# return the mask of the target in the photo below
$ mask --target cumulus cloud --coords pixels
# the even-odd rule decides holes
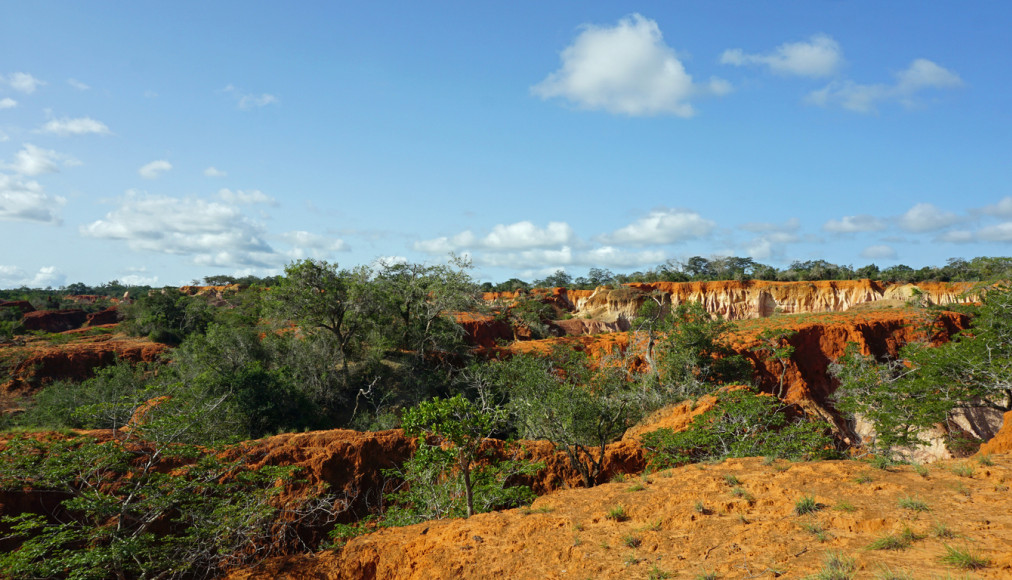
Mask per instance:
[[[833,233],[850,233],[880,231],[887,229],[886,221],[867,214],[859,214],[861,215],[846,216],[838,220],[829,220],[821,227],[825,231]]]
[[[10,75],[4,79],[0,76],[0,81],[4,81],[13,89],[23,93],[30,94],[34,92],[38,87],[46,84],[45,82],[38,79],[29,74],[21,72],[17,72]]]
[[[620,245],[647,245],[675,243],[708,236],[716,226],[715,222],[705,219],[696,212],[690,210],[661,208],[653,211],[648,215],[610,234],[600,237],[606,243]]]
[[[40,130],[42,132],[65,136],[93,134],[106,135],[111,134],[109,129],[104,123],[88,117],[74,119],[66,118],[49,120]]]
[[[255,204],[259,203],[271,205],[277,205],[277,201],[258,190],[231,190],[227,188],[221,188],[218,193],[219,198],[228,203],[233,204]]]
[[[1012,222],[1003,222],[1003,223],[982,228],[976,234],[977,238],[985,241],[996,242],[1012,242]]]
[[[25,181],[12,176],[0,173],[0,219],[43,222],[48,223],[59,223],[58,210],[65,202],[64,198],[57,196],[51,196],[45,193],[43,188],[37,181]]]
[[[82,235],[103,239],[122,240],[133,250],[192,256],[194,263],[204,266],[228,266],[277,267],[280,257],[267,242],[265,228],[247,217],[235,206],[192,198],[176,198],[132,192],[119,201],[119,206],[103,218],[81,227]]]
[[[772,258],[778,258],[784,255],[788,244],[796,243],[800,240],[799,236],[791,231],[769,231],[763,235],[753,239],[745,245],[745,249],[748,256],[758,260],[766,260]]]
[[[929,203],[919,203],[898,218],[899,227],[907,232],[921,233],[940,230],[960,222],[962,219],[954,213],[942,210]]]
[[[873,245],[865,247],[860,254],[861,257],[867,259],[894,259],[897,257],[897,253],[895,249],[888,245],[881,244],[879,245]]]
[[[227,173],[218,169],[213,166],[210,166],[203,171],[203,173],[206,177],[217,178],[226,177]]]
[[[311,233],[306,231],[293,231],[282,234],[281,238],[286,242],[291,245],[291,249],[286,253],[293,259],[300,259],[309,258],[322,259],[334,252],[351,250],[343,240]]]
[[[31,144],[25,144],[21,150],[15,154],[15,162],[2,166],[24,176],[35,176],[50,173],[60,172],[57,161],[65,157],[52,150],[42,149]]]
[[[123,285],[130,286],[156,286],[159,279],[157,275],[151,276],[146,276],[138,274],[130,274],[119,277],[118,279]]]
[[[539,228],[529,221],[522,221],[508,225],[496,225],[488,235],[481,242],[481,247],[500,249],[512,249],[555,246],[570,243],[575,237],[572,228],[565,222],[550,222],[546,228]]]
[[[144,165],[138,169],[138,174],[145,179],[156,179],[166,172],[172,169],[171,163],[165,160],[156,160]]]
[[[918,95],[928,89],[953,89],[962,86],[963,82],[957,74],[927,59],[915,59],[908,68],[896,74],[894,84],[859,84],[849,80],[831,83],[822,89],[809,93],[808,102],[821,106],[837,105],[849,110],[862,113],[876,112],[878,103],[894,101],[909,108],[918,105]]]
[[[807,41],[782,44],[771,52],[764,54],[749,54],[740,49],[728,49],[721,56],[720,63],[738,66],[755,65],[764,66],[776,74],[812,77],[822,77],[834,75],[843,62],[842,51],[838,43],[830,36],[823,34],[816,34]]]
[[[1012,196],[1007,196],[995,204],[986,206],[977,211],[982,214],[1006,218],[1012,218]]]
[[[975,241],[976,237],[972,231],[962,230],[951,230],[940,234],[935,239],[939,241],[951,243],[969,243]]]
[[[675,53],[665,42],[657,23],[638,14],[621,19],[614,27],[586,25],[574,41],[561,52],[562,66],[530,89],[533,94],[544,99],[561,97],[583,108],[636,116],[668,114],[691,118],[696,112],[690,101],[699,97],[725,94],[731,91],[730,83],[715,78],[705,83],[695,82]]]
[[[551,222],[544,228],[540,228],[528,220],[506,225],[500,224],[494,226],[489,234],[480,239],[469,229],[451,237],[443,237],[417,242],[413,245],[416,250],[434,254],[442,254],[467,248],[479,248],[504,251],[515,249],[552,247],[571,243],[575,241],[576,237],[571,227],[566,222]]]
[[[65,285],[66,276],[53,266],[41,267],[38,272],[31,274],[18,267],[9,265],[0,265],[0,287],[9,288],[27,287],[32,288],[58,288]]]
[[[4,98],[0,100],[0,110],[5,109],[13,108],[17,106],[17,101],[11,98]]]

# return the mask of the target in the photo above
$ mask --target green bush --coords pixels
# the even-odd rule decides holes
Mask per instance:
[[[799,416],[791,416],[789,406],[774,397],[757,394],[745,388],[718,394],[719,400],[713,408],[697,416],[685,431],[676,433],[670,429],[661,429],[645,434],[643,440],[651,465],[656,468],[665,468],[689,462],[716,460],[729,457],[775,456],[795,459],[822,458],[838,455],[828,434],[829,426],[819,421],[811,421]]]

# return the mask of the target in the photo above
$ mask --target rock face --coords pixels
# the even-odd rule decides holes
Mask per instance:
[[[120,316],[116,306],[112,306],[101,311],[91,313],[87,315],[85,325],[90,327],[118,323]]]
[[[797,282],[754,281],[734,281],[676,283],[672,282],[634,283],[615,288],[604,285],[592,291],[559,288],[542,291],[532,291],[531,296],[545,295],[551,297],[556,305],[570,313],[574,319],[597,321],[608,326],[554,322],[572,334],[628,330],[640,307],[650,294],[657,293],[661,302],[669,307],[697,301],[712,315],[734,320],[771,317],[776,314],[842,312],[859,305],[884,301],[902,306],[909,300],[924,305],[942,305],[970,302],[977,299],[973,283],[942,283],[896,284],[864,280]],[[516,293],[487,293],[485,299],[506,301],[516,299]]]
[[[4,310],[10,308],[18,309],[21,313],[23,315],[27,313],[35,311],[35,309],[30,302],[22,300],[16,301],[0,301],[0,310]]]
[[[22,326],[29,331],[43,331],[52,333],[63,332],[81,327],[89,315],[82,310],[70,309],[68,310],[50,310],[27,312],[22,319]]]

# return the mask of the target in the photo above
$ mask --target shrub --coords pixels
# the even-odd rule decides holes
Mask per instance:
[[[794,511],[796,515],[803,515],[816,512],[822,508],[822,504],[820,504],[815,500],[814,496],[806,495],[801,498],[796,502]]]
[[[771,455],[797,459],[834,456],[836,453],[824,423],[807,421],[800,417],[790,417],[788,406],[773,397],[760,395],[746,389],[720,393],[717,405],[694,418],[687,430],[677,433],[669,429],[661,429],[645,434],[643,440],[652,467],[663,468],[693,461],[717,460],[728,457],[745,457]]]
[[[943,562],[961,569],[970,570],[981,569],[990,566],[990,560],[973,552],[968,548],[959,549],[945,544],[946,554],[940,558]]]

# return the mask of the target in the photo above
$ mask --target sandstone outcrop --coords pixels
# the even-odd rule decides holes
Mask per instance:
[[[87,319],[88,314],[82,310],[76,309],[66,310],[44,310],[25,313],[22,319],[22,325],[26,331],[42,331],[56,333],[78,328],[84,324]]]
[[[573,318],[603,322],[609,326],[559,324],[560,328],[578,332],[590,333],[602,331],[628,330],[644,300],[654,293],[665,306],[674,306],[697,301],[712,315],[734,320],[771,317],[776,314],[843,312],[856,306],[880,302],[900,306],[912,301],[922,305],[944,305],[976,301],[975,284],[928,282],[916,284],[897,284],[867,280],[793,282],[751,281],[629,283],[620,287],[602,286],[592,291],[555,288],[540,294],[551,297],[560,308],[566,308]],[[506,301],[515,299],[517,293],[487,293],[485,299]],[[538,291],[532,291],[530,296],[539,296]]]

